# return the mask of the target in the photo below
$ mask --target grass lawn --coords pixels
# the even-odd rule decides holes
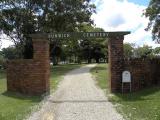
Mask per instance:
[[[18,94],[7,92],[6,91],[6,81],[5,72],[1,70],[0,73],[0,120],[22,120],[25,116],[31,112],[31,107],[38,104],[42,99],[41,97],[29,97]],[[73,69],[76,68],[80,67],[80,65],[58,65],[60,66],[53,67],[51,70],[51,79],[50,77],[51,85],[51,90],[53,91],[55,90],[58,83],[61,79],[63,75],[67,73],[68,71]]]
[[[109,98],[109,99],[112,103],[117,105],[117,110],[128,120],[160,120],[160,87],[152,87],[154,88],[145,89],[138,92],[127,94],[116,94]],[[91,70],[92,74],[96,77],[97,83],[102,89],[108,89],[108,84],[107,75],[106,68],[107,70],[106,64],[99,64],[98,66]],[[96,73],[96,68],[98,71],[98,73]]]
[[[108,70],[107,69],[108,65],[106,64],[98,64],[97,66],[92,69],[91,68],[91,72],[95,77],[97,81],[98,86],[100,86],[103,90],[107,91],[108,94],[109,90],[108,92],[109,88],[109,85],[107,81],[108,75]]]

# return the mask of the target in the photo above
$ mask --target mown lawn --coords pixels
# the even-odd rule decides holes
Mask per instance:
[[[92,69],[91,68],[91,72],[95,77],[97,81],[98,86],[100,86],[103,90],[107,91],[108,94],[109,90],[108,92],[109,88],[109,85],[107,80],[108,76],[108,69],[107,71],[108,65],[106,64],[98,64],[97,66]]]
[[[109,98],[110,101],[117,106],[117,110],[123,115],[125,119],[130,120],[160,120],[160,87],[153,87],[151,88],[145,89],[138,92],[127,94],[115,94],[110,97]],[[97,83],[102,89],[108,89],[108,81],[107,78],[108,74],[106,70],[107,70],[107,65],[105,64],[99,64],[98,66],[91,70],[92,74],[96,77]],[[96,70],[98,70],[98,73],[96,73]],[[106,90],[108,91],[110,90]],[[108,95],[108,92],[107,93]]]
[[[31,112],[32,108],[32,106],[36,105],[43,99],[40,97],[29,97],[22,95],[14,93],[6,92],[6,75],[4,71],[0,70],[0,120],[21,120],[26,117],[25,116]],[[76,68],[80,67],[80,65],[58,65],[60,66],[53,67],[51,70],[51,76],[50,80],[51,84],[51,91],[53,92],[55,90],[58,83],[61,79],[63,75],[67,73],[68,71],[73,69]]]

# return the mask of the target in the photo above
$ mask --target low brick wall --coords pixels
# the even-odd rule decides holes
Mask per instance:
[[[33,38],[33,42],[34,54],[33,59],[28,59],[14,60],[8,61],[7,66],[7,89],[8,91],[21,93],[27,95],[41,95],[49,93],[49,89],[50,87],[49,82],[50,67],[49,54],[49,41],[44,39],[44,38],[35,37]]]
[[[160,85],[160,59],[133,59],[127,60],[127,58],[124,62],[124,70],[130,71],[131,72],[132,86],[132,91],[137,91],[146,87],[150,87],[154,85]],[[126,92],[127,90],[128,92],[129,86],[127,83],[124,88]]]
[[[49,68],[49,64],[46,63],[50,61],[42,61],[30,60],[26,60],[22,59],[24,60],[16,60],[8,61],[7,66],[7,87],[8,91],[17,92],[24,94],[31,95],[40,95],[49,92]]]

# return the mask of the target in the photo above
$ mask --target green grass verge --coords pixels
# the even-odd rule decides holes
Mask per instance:
[[[108,69],[107,71],[108,65],[106,64],[98,64],[97,66],[92,69],[91,70],[92,75],[93,74],[97,81],[98,87],[99,85],[102,89],[107,90],[109,89],[109,84],[108,83],[110,82],[107,81],[108,75]]]
[[[36,105],[43,99],[40,97],[31,97],[18,94],[9,92],[6,92],[6,81],[5,72],[1,70],[0,73],[0,120],[21,120],[32,111],[32,106]],[[73,69],[76,68],[80,67],[80,65],[58,65],[60,66],[56,66],[51,69],[51,76],[50,80],[51,84],[51,90],[53,91],[55,90],[58,83],[61,79],[63,75],[67,73],[68,71]]]
[[[153,87],[151,88],[145,89],[138,92],[126,94],[115,94],[108,99],[112,102],[112,103],[117,105],[117,110],[123,115],[125,119],[130,120],[160,120],[160,87]],[[95,68],[91,70],[92,74],[96,77],[97,83],[102,89],[108,89],[108,82],[106,72],[106,64],[100,64],[95,67]],[[97,68],[98,72],[98,73],[95,72]]]

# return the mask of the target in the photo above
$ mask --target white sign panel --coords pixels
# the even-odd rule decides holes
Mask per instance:
[[[125,83],[131,82],[131,73],[128,71],[123,71],[122,76],[122,82]]]

